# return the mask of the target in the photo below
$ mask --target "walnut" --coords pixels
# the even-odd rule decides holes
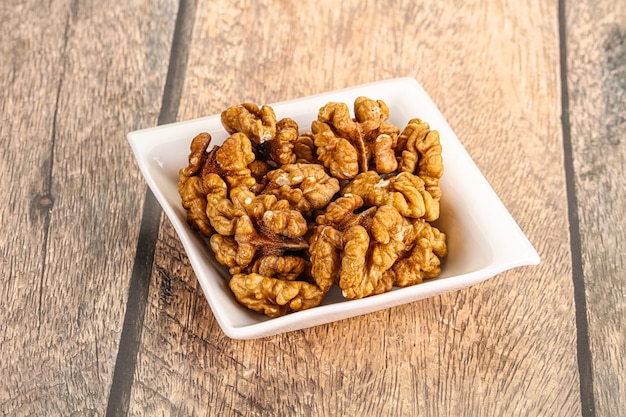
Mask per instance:
[[[395,147],[397,137],[400,132],[399,128],[392,124],[385,122],[389,119],[390,113],[389,109],[385,102],[381,100],[373,100],[369,98],[361,96],[356,99],[354,103],[355,118],[359,122],[362,131],[364,135],[369,135],[374,134],[371,136],[387,135],[393,138],[393,142],[392,146]]]
[[[222,237],[212,236],[211,243],[212,249],[220,254],[217,258],[219,262],[229,267],[232,273],[244,271],[257,260],[268,255],[282,256],[287,252],[298,252],[307,248],[308,244],[302,237],[309,229],[306,221],[300,212],[291,209],[288,202],[284,200],[278,200],[272,195],[265,195],[257,196],[252,192],[244,187],[235,187],[230,192],[230,198],[225,197],[211,204],[207,209],[208,217],[219,236],[232,236],[232,240],[226,241]],[[282,267],[276,270],[282,274],[293,272],[293,266],[287,271]],[[229,246],[228,250],[221,250],[219,245],[225,242]]]
[[[187,223],[194,229],[198,231],[205,236],[209,236],[213,233],[213,229],[206,214],[207,203],[206,200],[206,194],[202,185],[202,178],[195,176],[189,177],[185,177],[181,169],[178,185],[178,191],[182,201],[182,205],[187,211]]]
[[[375,206],[390,205],[396,208],[403,216],[413,218],[423,218],[429,221],[435,221],[439,216],[439,204],[438,200],[433,199],[432,195],[425,190],[424,181],[418,176],[405,172],[383,178],[374,171],[369,171],[360,174],[351,182],[344,187],[341,192],[342,195],[355,194],[361,196],[366,204]]]
[[[217,202],[226,197],[227,185],[222,179],[226,180],[230,186],[243,186],[251,188],[257,187],[257,183],[248,166],[254,162],[254,156],[249,139],[241,133],[232,135],[220,146],[215,146],[209,153],[207,150],[211,141],[211,136],[207,133],[201,133],[193,139],[190,146],[189,165],[179,171],[178,191],[181,198],[183,207],[187,210],[187,220],[191,227],[199,231],[205,236],[211,236],[214,231],[211,225],[208,212],[212,210]]]
[[[241,272],[243,268],[237,263],[238,244],[234,238],[230,236],[226,236],[216,233],[210,237],[210,246],[215,255],[217,261],[221,264],[229,267],[229,272],[232,274]]]
[[[314,143],[316,147],[317,156],[324,166],[329,169],[332,176],[341,179],[346,179],[353,178],[359,173],[359,156],[355,147],[351,144],[349,140],[337,135],[328,124],[317,121],[313,121],[311,126],[314,137]]]
[[[337,199],[328,206],[324,214],[317,216],[313,235],[309,243],[309,249],[311,264],[311,274],[316,283],[321,289],[326,290],[338,280],[341,267],[341,258],[343,249],[345,245],[344,236],[345,232],[354,226],[364,225],[369,228],[376,208],[356,212],[363,206],[363,201],[358,195],[349,195]]]
[[[256,104],[250,103],[244,103],[240,105],[230,107],[221,113],[221,121],[223,126],[230,135],[239,132],[244,133],[250,140],[259,145],[273,138],[276,134],[276,116],[272,107],[263,105],[260,109]]]
[[[269,172],[266,177],[268,182],[262,193],[274,195],[281,200],[287,200],[293,208],[301,212],[307,212],[325,207],[339,190],[339,181],[335,178],[329,176],[321,165],[315,164],[287,164],[278,169]]]
[[[340,253],[343,247],[343,233],[331,226],[318,226],[314,229],[314,233],[309,243],[309,249],[311,265],[311,274],[317,285],[322,291],[326,292],[335,282],[336,277],[338,277],[341,264]]]
[[[299,311],[318,306],[324,297],[324,293],[318,287],[304,281],[288,281],[265,276],[255,273],[248,274],[236,274],[232,276],[229,285],[237,300],[242,304],[255,311],[263,313],[272,318],[281,316],[294,311]]]
[[[271,232],[278,235],[296,239],[301,237],[307,232],[308,228],[306,221],[299,211],[291,209],[288,201],[284,200],[278,200],[274,195],[260,195],[256,196],[241,186],[230,191],[230,198],[235,206],[243,208],[248,216],[253,220],[255,224],[266,232]]]
[[[318,216],[317,221],[320,225],[315,228],[309,249],[311,260],[311,273],[318,286],[323,289],[336,280],[346,298],[360,298],[390,290],[393,282],[392,276],[384,274],[390,269],[404,248],[403,236],[411,230],[410,224],[393,206],[372,207],[364,211],[359,211],[363,205],[363,201],[358,195],[347,195],[330,204],[325,214]]]
[[[202,176],[204,177],[212,173],[222,176],[230,187],[243,185],[249,188],[256,186],[256,181],[252,175],[248,166],[253,163],[255,157],[250,140],[243,133],[235,133],[227,138],[221,146],[214,147],[209,153],[205,164],[202,171]]]
[[[207,203],[206,210],[206,215],[215,231],[220,234],[225,235],[230,235],[234,234],[236,223],[236,219],[246,213],[240,208],[235,208],[227,198],[228,188],[223,179],[218,174],[208,174],[203,179],[204,187],[206,191],[206,199]]]
[[[193,138],[190,145],[190,153],[188,159],[189,165],[181,170],[181,175],[188,177],[193,176],[200,172],[206,161],[208,156],[206,152],[212,139],[210,133],[203,132]]]
[[[262,257],[256,260],[251,269],[252,272],[269,277],[288,280],[294,280],[303,275],[305,272],[307,266],[304,258],[296,256],[283,256],[271,254]]]
[[[244,103],[237,106],[233,106],[222,112],[221,117],[222,124],[229,134],[243,133],[252,141],[257,160],[261,160],[274,167],[296,162],[297,157],[294,151],[294,145],[299,136],[299,127],[293,119],[287,118],[277,121],[275,113],[270,106],[264,106],[260,108],[254,103]]]
[[[393,171],[397,168],[397,161],[393,150],[395,138],[387,134],[380,134],[370,143],[370,147],[374,164],[375,170],[380,173],[389,173]]]
[[[354,263],[349,260],[351,250],[349,246],[352,242],[351,229],[344,238],[346,242],[344,249],[345,256],[342,261],[342,268],[347,270],[341,274],[339,285],[342,289],[345,296],[349,298],[359,298],[370,295],[377,294],[391,290],[393,281],[383,275],[395,262],[404,245],[402,240],[404,235],[408,230],[407,223],[394,207],[388,206],[378,208],[372,220],[372,224],[369,233],[369,244],[365,249],[366,267]],[[358,240],[360,236],[356,234],[357,244],[355,248],[359,249]]]
[[[221,146],[215,146],[209,153],[207,150],[212,138],[208,133],[201,133],[193,139],[190,146],[189,165],[179,171],[179,190],[188,187],[184,184],[192,177],[200,178],[202,183],[209,174],[216,174],[224,178],[231,186],[242,185],[250,187],[256,183],[248,167],[254,160],[254,155],[250,142],[244,134],[231,135]],[[205,195],[206,190],[199,190]]]
[[[295,163],[297,159],[297,155],[295,152],[295,145],[299,137],[299,129],[297,124],[293,119],[286,118],[276,122],[276,132],[274,136],[259,144],[252,142],[255,155],[257,161],[261,161],[272,169],[279,167],[286,164]]]
[[[391,270],[387,271],[388,279],[392,280],[395,285],[404,287],[421,283],[423,279],[437,277],[440,273],[440,259],[447,255],[446,235],[422,219],[415,219],[412,224],[412,231],[405,236],[404,243],[405,247]]]
[[[205,236],[209,236],[213,233],[213,229],[206,214],[206,191],[202,179],[198,175],[205,163],[208,156],[206,151],[211,141],[211,136],[207,133],[201,133],[192,139],[190,146],[190,153],[188,159],[189,163],[187,167],[180,169],[179,174],[178,191],[181,198],[183,207],[187,210],[187,221],[190,226]]]
[[[275,137],[263,144],[262,146],[269,159],[279,166],[287,164],[295,163],[297,157],[294,151],[294,145],[299,136],[299,129],[297,124],[294,120],[287,118],[281,120],[276,124],[277,131]]]
[[[250,188],[257,193],[264,188],[267,182],[266,174],[274,168],[266,162],[258,159],[256,159],[248,165],[248,169],[250,169],[251,176],[256,180],[257,186]]]
[[[375,209],[374,207],[364,210],[360,209],[363,207],[363,199],[359,196],[355,194],[347,194],[336,200],[329,205],[323,214],[319,215],[316,219],[316,223],[320,225],[331,225],[343,231],[355,224],[363,224],[369,222],[373,216]]]
[[[395,153],[400,161],[398,170],[402,172],[409,172],[418,175],[425,183],[425,189],[437,200],[441,199],[440,181],[443,171],[442,148],[440,142],[439,132],[430,129],[429,124],[417,118],[411,119],[398,138],[398,142]]]
[[[311,123],[319,158],[326,168],[330,169],[332,175],[344,179],[354,178],[359,172],[374,170],[382,174],[390,173],[397,168],[397,162],[394,150],[399,132],[397,127],[385,122],[389,116],[389,110],[386,104],[381,100],[375,101],[365,97],[359,97],[354,101],[355,118],[351,118],[347,104],[331,102],[322,107],[318,114],[318,120]]]
[[[320,162],[317,158],[316,148],[314,144],[314,140],[312,132],[306,132],[300,135],[294,144],[294,152],[296,155],[296,163],[302,163],[319,164]]]

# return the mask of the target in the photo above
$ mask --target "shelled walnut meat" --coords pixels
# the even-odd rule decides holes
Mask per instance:
[[[345,103],[330,102],[321,108],[309,131],[301,132],[297,123],[288,117],[278,120],[272,107],[246,103],[228,108],[221,115],[222,124],[229,136],[222,144],[210,147],[212,139],[209,133],[201,133],[191,140],[188,166],[180,169],[178,189],[189,225],[208,240],[218,262],[228,267],[232,276],[229,286],[238,302],[255,311],[274,317],[318,306],[332,287],[337,285],[345,298],[357,299],[416,284],[440,274],[440,260],[447,255],[446,235],[431,224],[439,218],[440,184],[443,168],[439,135],[424,121],[414,118],[402,129],[388,122],[391,110],[382,100],[359,97],[354,101],[353,116]]]

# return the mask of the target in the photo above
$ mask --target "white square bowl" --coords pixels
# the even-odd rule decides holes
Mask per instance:
[[[200,132],[209,132],[213,139],[211,146],[222,143],[228,136],[221,124],[219,114],[207,117],[131,132],[128,137],[139,167],[148,184],[179,236],[215,317],[227,336],[238,339],[252,339],[305,328],[380,310],[473,285],[509,269],[525,265],[537,265],[540,260],[538,254],[476,166],[438,109],[416,80],[408,78],[398,78],[359,86],[271,105],[278,119],[289,117],[296,120],[302,132],[310,129],[311,121],[316,119],[319,108],[330,101],[346,102],[349,107],[359,95],[382,100],[390,107],[390,122],[402,129],[411,118],[419,117],[440,133],[443,151],[444,173],[441,183],[442,194],[440,219],[435,224],[447,235],[448,255],[443,261],[441,276],[411,287],[396,288],[386,293],[356,300],[344,299],[336,286],[328,293],[321,306],[272,319],[245,308],[236,301],[228,286],[229,275],[227,269],[217,263],[206,241],[188,226],[177,188],[179,170],[187,165],[190,141]]]

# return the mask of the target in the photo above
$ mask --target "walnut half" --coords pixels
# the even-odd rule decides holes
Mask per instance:
[[[288,281],[265,276],[254,273],[248,274],[234,274],[228,284],[238,302],[255,311],[260,312],[272,318],[281,316],[290,312],[299,311],[318,306],[324,297],[324,293],[316,286],[303,281]]]

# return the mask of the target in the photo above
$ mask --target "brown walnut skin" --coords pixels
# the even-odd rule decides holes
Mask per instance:
[[[328,209],[324,215],[318,216],[317,221],[320,225],[315,228],[309,249],[312,264],[311,273],[318,286],[324,290],[336,280],[346,298],[361,298],[391,290],[394,278],[387,273],[394,264],[404,249],[404,236],[411,231],[410,223],[392,206],[386,205],[378,208],[372,207],[359,213],[364,201],[357,195],[347,195],[330,204]]]
[[[211,141],[211,136],[207,133],[201,133],[193,138],[190,145],[190,153],[188,159],[188,166],[179,171],[178,191],[182,201],[182,205],[187,211],[187,222],[193,229],[198,231],[205,236],[209,236],[213,233],[213,229],[206,214],[206,196],[207,192],[199,173],[202,169],[208,158],[206,151]]]
[[[435,130],[431,130],[429,124],[417,118],[410,120],[398,138],[398,143],[395,151],[399,164],[398,170],[402,172],[408,172],[413,173],[418,176],[424,181],[426,190],[432,195],[433,199],[438,200],[441,198],[440,182],[444,170],[443,166],[442,151],[439,133]]]
[[[269,106],[263,106],[259,108],[256,104],[250,103],[243,103],[243,104],[231,107],[223,111],[221,115],[221,123],[229,134],[240,132],[244,134],[251,140],[259,145],[273,138],[276,134],[276,126],[277,120],[273,109]]]
[[[421,178],[413,174],[405,172],[383,178],[373,171],[369,171],[360,174],[351,182],[344,187],[341,192],[342,195],[355,194],[363,198],[365,204],[375,206],[390,205],[396,208],[403,216],[413,218],[424,218],[429,221],[433,221],[439,218],[439,200],[435,200],[430,193],[426,191],[424,182]]]
[[[296,252],[305,250],[308,246],[307,242],[302,238],[308,231],[308,225],[301,213],[290,208],[288,201],[278,200],[272,195],[256,195],[245,187],[236,187],[230,190],[230,195],[216,193],[216,197],[207,209],[208,216],[213,227],[220,236],[232,237],[232,240],[224,240],[213,236],[211,242],[213,250],[219,252],[218,261],[232,269],[230,273],[246,271],[253,266],[255,261],[268,255],[281,256],[289,251]],[[288,274],[293,273],[295,267],[283,265],[276,271],[281,274]],[[225,241],[229,246],[227,251],[221,251],[218,245]],[[217,185],[216,189],[221,190]]]
[[[397,127],[385,122],[389,116],[389,110],[386,104],[381,100],[375,101],[365,97],[358,97],[354,102],[355,118],[351,118],[349,110],[345,103],[330,102],[320,109],[317,120],[311,124],[319,159],[331,172],[336,178],[347,179],[354,178],[358,173],[373,170],[381,174],[386,174],[395,170],[398,164],[394,151],[399,131]]]
[[[324,293],[315,285],[302,281],[290,281],[273,278],[254,273],[248,274],[234,274],[228,284],[239,303],[255,311],[260,312],[272,318],[279,317],[291,312],[305,310],[319,305],[323,299]]]
[[[418,219],[412,221],[412,229],[405,239],[405,248],[400,255],[400,258],[387,273],[389,274],[388,279],[391,279],[396,286],[403,287],[410,286],[422,283],[424,279],[433,278],[437,276],[441,273],[440,265],[441,263],[440,259],[447,256],[446,235],[422,219]]]
[[[274,195],[280,200],[287,200],[293,208],[303,213],[326,207],[331,200],[340,189],[339,182],[336,178],[330,177],[320,164],[286,164],[280,168],[269,172],[266,177],[268,182],[262,193]]]

